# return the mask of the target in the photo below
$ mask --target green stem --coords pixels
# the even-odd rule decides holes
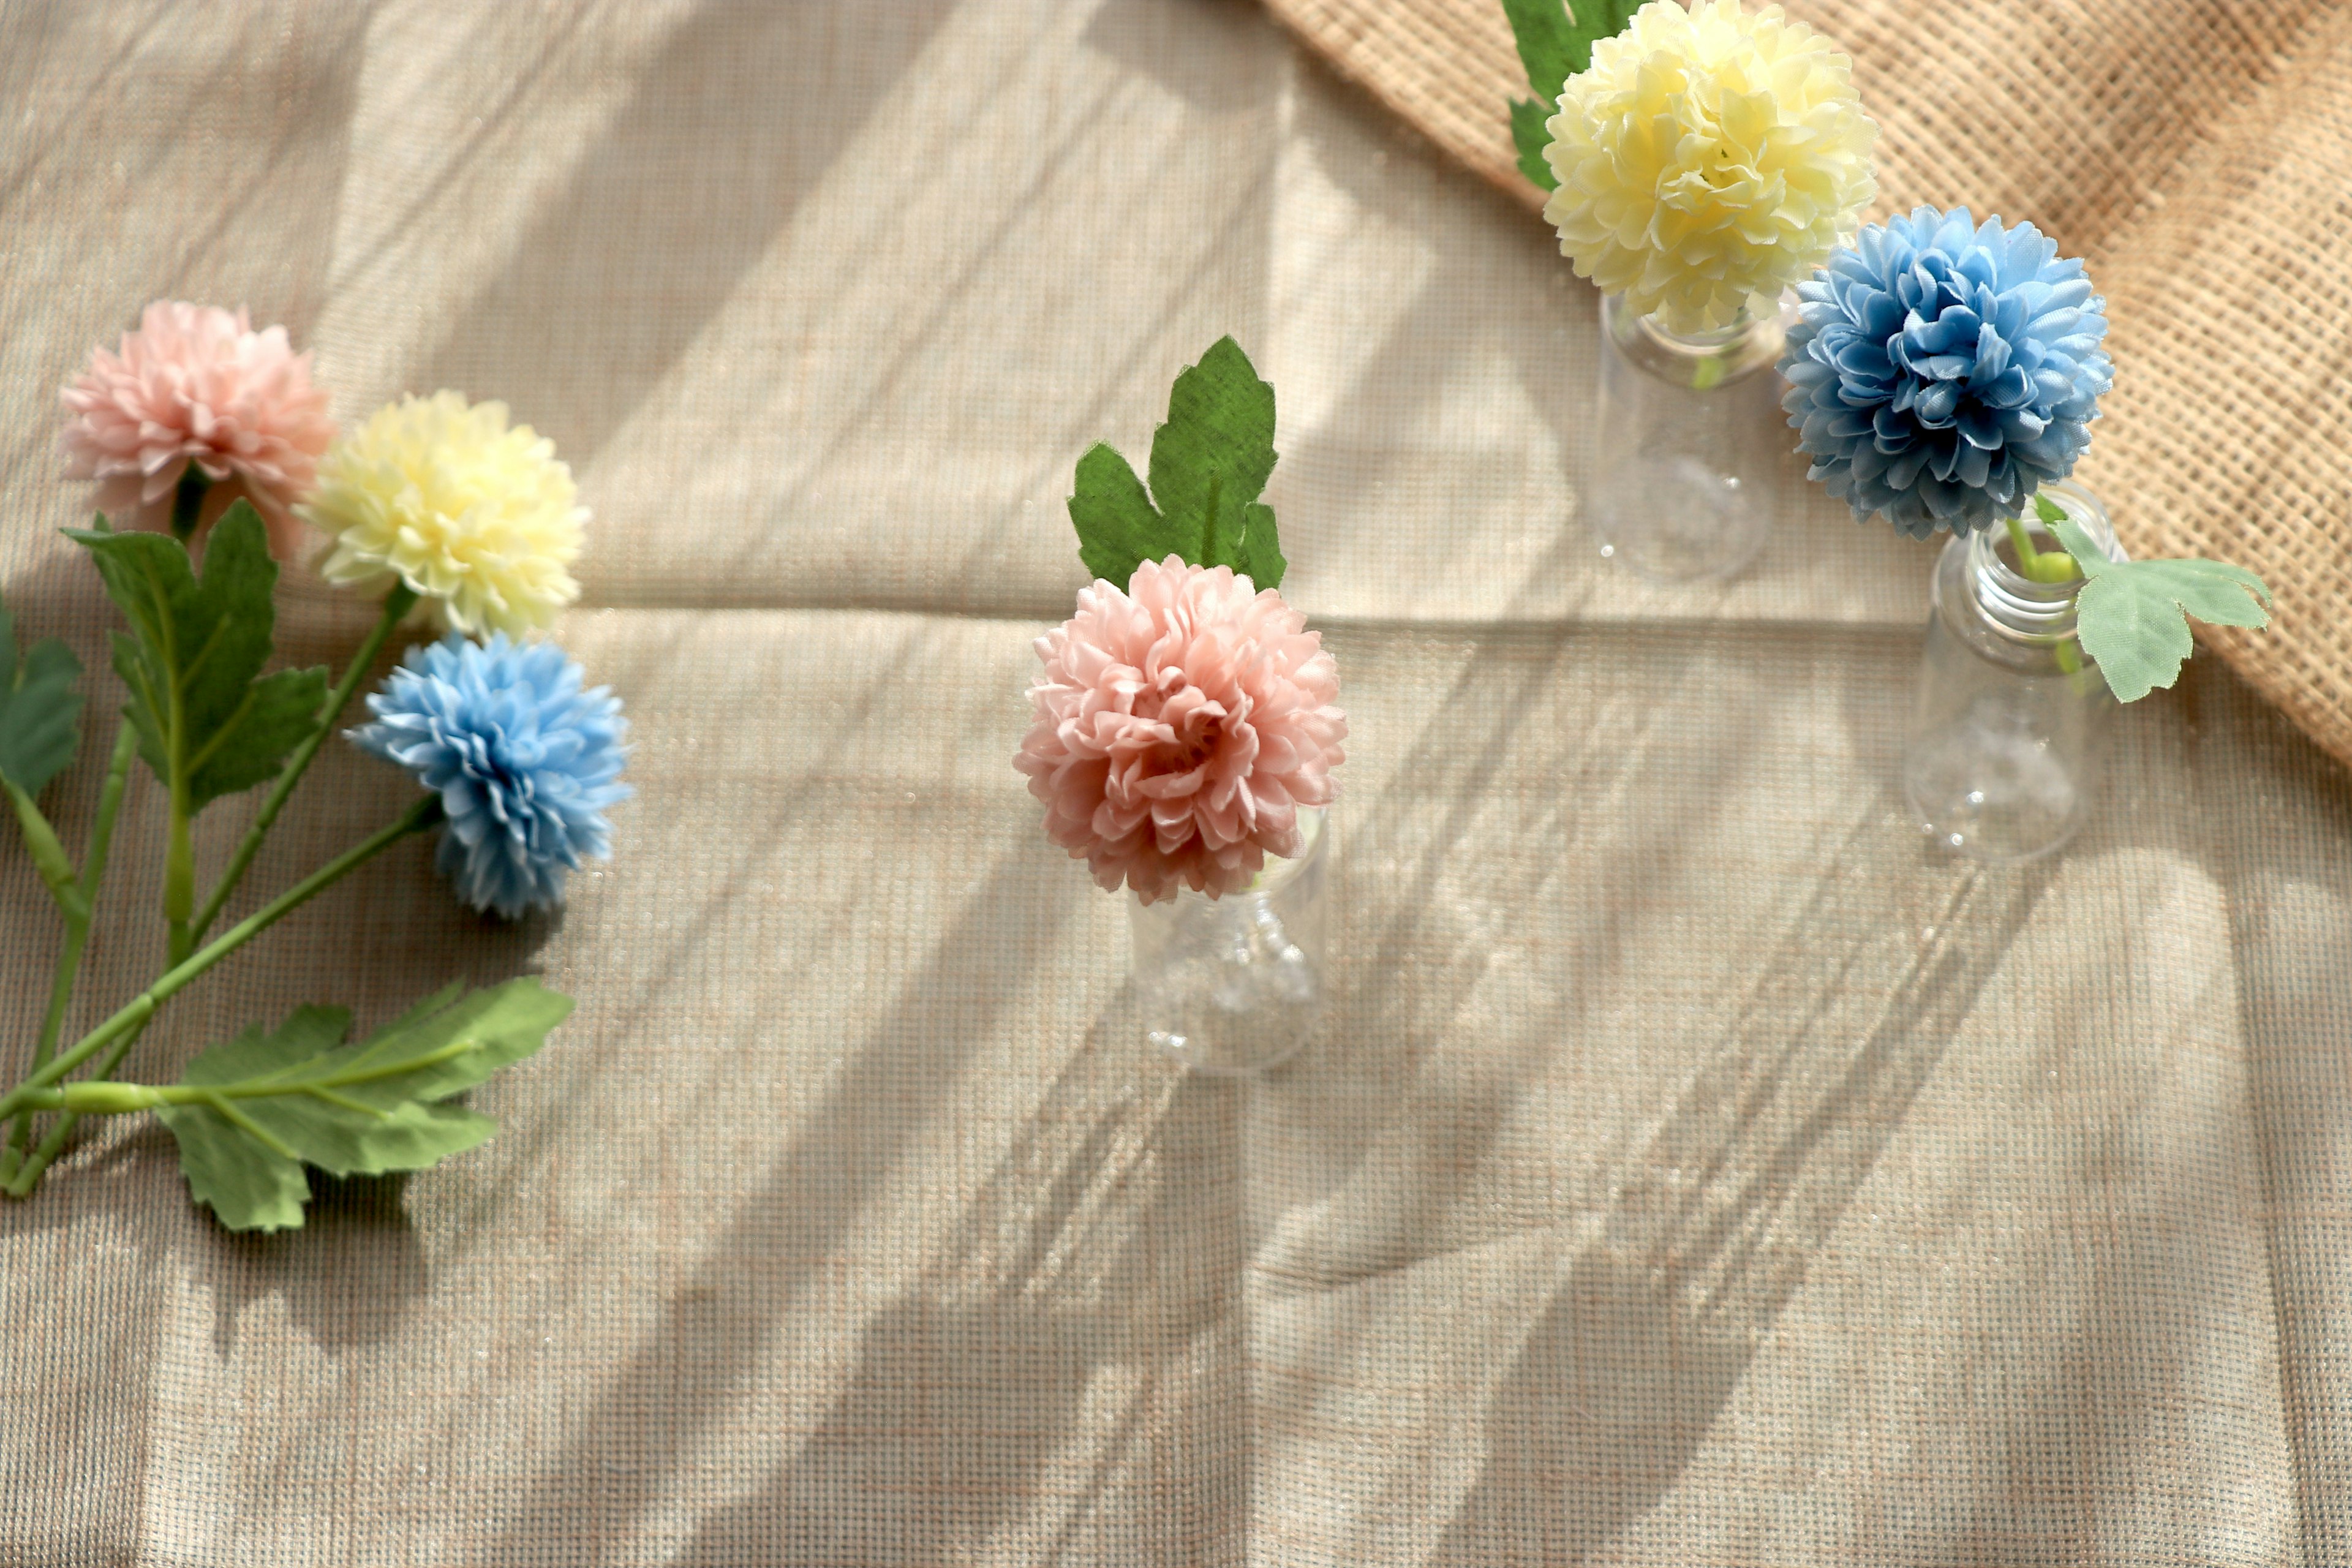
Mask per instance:
[[[2080,574],[2071,556],[2063,551],[2046,552],[2038,551],[2021,517],[2009,517],[2006,522],[2011,542],[2018,557],[2019,570],[2031,581],[2047,584],[2062,584],[2074,579]]]
[[[231,952],[403,837],[430,827],[441,818],[439,796],[427,794],[398,818],[322,867],[290,889],[166,973],[145,991],[0,1099],[0,1119],[46,1101],[41,1093],[124,1036],[142,1027],[167,1000]],[[8,1183],[5,1190],[14,1196],[27,1196],[69,1131],[74,1118],[68,1113],[50,1133],[30,1162]]]
[[[5,790],[17,817],[26,847],[44,882],[64,915],[70,921],[81,909],[77,872],[53,829],[29,794],[5,777],[0,777],[0,788]]]
[[[164,910],[167,921],[167,963],[173,967],[185,961],[194,945],[190,922],[194,903],[194,869],[192,838],[192,816],[184,779],[175,779],[172,786],[164,886]]]
[[[14,1171],[0,1179],[0,1191],[16,1197],[28,1196],[50,1164],[61,1154],[86,1107],[70,1108]],[[142,1036],[152,1016],[122,1033],[110,1047],[89,1079],[62,1087],[75,1089],[110,1079]],[[48,1098],[61,1092],[57,1089],[30,1091],[26,1102],[36,1110],[66,1104],[61,1099],[49,1105]]]
[[[176,647],[169,594],[152,563],[145,573],[155,606],[155,625],[166,670],[170,671],[165,708],[160,716],[165,725],[164,752],[170,764],[165,775],[170,801],[163,902],[168,927],[167,963],[173,968],[184,961],[193,946],[187,924],[194,906],[194,864],[191,828],[194,811],[190,798],[186,738],[185,672]],[[180,494],[184,500],[191,481],[184,476]],[[191,465],[186,473],[201,478],[200,471]]]
[[[351,1112],[388,1121],[393,1112],[338,1091],[344,1087],[361,1086],[410,1074],[463,1057],[481,1047],[478,1038],[457,1038],[431,1052],[362,1068],[348,1068],[319,1079],[289,1080],[281,1071],[249,1079],[216,1084],[141,1085],[83,1080],[30,1092],[26,1100],[37,1110],[67,1110],[90,1115],[128,1114],[181,1105],[202,1104],[222,1109],[226,1102],[247,1100],[300,1097],[317,1100]]]
[[[66,938],[55,972],[49,1003],[30,1066],[34,1072],[45,1066],[54,1056],[86,945],[96,896],[110,849],[110,842],[131,763],[137,752],[137,731],[127,721],[121,721],[77,885],[80,908],[67,914]],[[0,1159],[0,1184],[14,1177],[22,1163],[35,1127],[30,1114],[18,1118]]]
[[[415,605],[417,595],[404,583],[395,585],[385,600],[377,625],[363,642],[321,710],[311,731],[290,755],[226,868],[191,924],[190,942],[201,942],[242,879],[287,801],[350,701],[397,625]]]

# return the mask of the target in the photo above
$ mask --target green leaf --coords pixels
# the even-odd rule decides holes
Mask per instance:
[[[1625,28],[1641,0],[1578,0],[1572,10],[1560,0],[1502,0],[1534,98],[1512,101],[1510,112],[1514,142],[1519,153],[1519,168],[1539,187],[1549,191],[1557,185],[1543,153],[1552,139],[1545,124],[1555,112],[1564,81],[1589,68],[1592,46],[1601,39],[1614,37]]]
[[[299,1228],[309,1193],[305,1164],[342,1175],[421,1169],[480,1143],[497,1129],[490,1118],[441,1102],[535,1052],[572,1007],[569,999],[524,977],[460,997],[453,985],[356,1046],[342,1046],[350,1017],[341,1008],[298,1008],[275,1032],[255,1027],[195,1057],[177,1087],[142,1092],[176,1137],[192,1192],[232,1230]]]
[[[1246,573],[1259,588],[1278,587],[1286,571],[1286,561],[1280,551],[1276,516],[1271,507],[1254,502],[1244,509],[1245,525],[1242,547],[1243,564],[1239,569]]]
[[[2079,638],[2120,701],[2135,701],[2156,688],[2170,688],[2195,647],[2187,616],[2215,624],[2258,628],[2268,625],[2270,592],[2259,575],[2240,566],[2203,560],[2110,561],[2074,519],[2042,512],[2087,579],[2076,600]]]
[[[1166,525],[1127,459],[1106,443],[1097,442],[1077,464],[1075,490],[1066,506],[1080,539],[1082,561],[1092,574],[1125,588],[1140,561],[1166,554]]]
[[[1548,192],[1558,188],[1558,182],[1545,153],[1552,139],[1547,124],[1555,109],[1535,100],[1516,100],[1510,104],[1510,121],[1514,142],[1518,153],[1518,168],[1538,187]]]
[[[1094,575],[1125,586],[1139,563],[1175,554],[1193,565],[1226,565],[1249,575],[1259,588],[1278,588],[1286,567],[1273,510],[1257,500],[1277,459],[1273,444],[1276,417],[1274,393],[1229,335],[1178,376],[1171,390],[1167,420],[1156,429],[1150,460],[1150,494],[1123,456],[1098,442],[1081,458],[1067,510],[1079,537],[1081,559]]]
[[[1575,49],[1575,23],[1562,0],[1502,0],[1502,7],[1510,24],[1528,84],[1536,95],[1538,108],[1547,119],[1553,112],[1564,80],[1589,64],[1590,41],[1586,41],[1583,63],[1578,63]]]
[[[78,718],[83,699],[72,685],[82,668],[73,653],[59,639],[45,639],[18,656],[12,616],[0,609],[0,777],[31,797],[72,761],[79,743]]]
[[[1258,378],[1247,357],[1230,336],[1225,336],[1177,377],[1171,388],[1167,420],[1155,432],[1150,461],[1150,484],[1154,501],[1179,538],[1213,538],[1219,548],[1197,564],[1234,564],[1245,507],[1259,497],[1277,459],[1273,444],[1276,410],[1273,387]]]
[[[323,668],[260,674],[272,651],[277,565],[268,555],[265,525],[250,505],[240,500],[213,527],[200,582],[183,544],[166,534],[113,531],[104,525],[69,534],[89,550],[110,595],[134,628],[114,637],[114,666],[131,693],[126,711],[140,734],[142,755],[166,787],[185,787],[191,813],[220,795],[242,791],[274,777],[315,720],[328,689]]]
[[[1503,0],[1503,14],[1510,17],[1510,35],[1519,47],[1519,64],[1527,67],[1527,85],[1534,88],[1544,120],[1552,119],[1552,107],[1559,103],[1559,85],[1592,64],[1592,45],[1622,33],[1643,0],[1577,0],[1572,9],[1559,0]]]

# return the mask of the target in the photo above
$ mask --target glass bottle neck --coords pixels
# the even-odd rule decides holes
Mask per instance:
[[[2077,634],[2075,599],[2084,583],[2079,576],[2054,584],[2028,577],[2020,568],[2010,527],[1999,522],[1976,531],[1969,540],[1963,582],[1969,603],[1984,624],[1998,636],[2020,643],[2044,646],[2074,640]],[[2088,490],[2068,479],[2043,486],[2040,493],[2058,504],[2111,561],[2125,560],[2104,506]],[[2036,552],[2063,552],[2052,526],[2041,521],[2029,502],[2021,526]]]
[[[1605,294],[1601,301],[1602,330],[1623,356],[1642,369],[1675,384],[1704,391],[1777,364],[1786,343],[1787,312],[1759,316],[1744,310],[1730,325],[1693,333],[1668,331],[1654,315],[1638,315],[1628,306],[1622,294]]]

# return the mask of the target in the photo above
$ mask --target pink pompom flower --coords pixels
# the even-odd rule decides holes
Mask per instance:
[[[145,308],[138,330],[123,335],[119,353],[94,348],[88,367],[61,394],[69,416],[60,438],[69,478],[98,480],[97,505],[116,528],[168,529],[177,486],[191,461],[213,482],[198,521],[206,526],[239,497],[252,501],[268,526],[273,554],[284,561],[300,553],[304,529],[289,509],[310,494],[318,460],[335,435],[326,394],[310,382],[309,353],[294,353],[282,326],[254,332],[246,312],[160,300]]]
[[[1097,883],[1115,891],[1123,880],[1147,904],[1173,896],[1181,884],[1214,897],[1245,889],[1270,855],[1291,857],[1302,848],[1297,809],[1329,805],[1348,722],[1338,706],[1337,666],[1297,611],[1227,567],[1200,568],[1175,555],[1139,565],[1126,592],[1101,579],[1078,593],[1076,616],[1034,642],[1045,672],[1031,689],[1034,721],[1014,762],[1045,807],[1047,836],[1089,866]]]

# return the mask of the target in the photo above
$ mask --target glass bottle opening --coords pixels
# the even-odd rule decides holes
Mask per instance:
[[[1969,603],[1995,636],[2042,647],[2077,638],[2074,601],[2084,584],[2079,576],[2056,584],[2030,579],[2020,568],[2010,530],[2004,522],[1980,529],[1970,538],[1967,564]],[[2045,485],[2040,492],[2060,506],[2111,561],[2126,560],[2104,507],[2087,490],[2067,479]],[[2036,551],[2063,551],[2051,525],[2042,521],[2029,502],[2021,523]]]
[[[1743,310],[1733,323],[1688,334],[1669,331],[1653,315],[1636,314],[1619,293],[1602,297],[1601,318],[1605,332],[1622,353],[1640,368],[1678,385],[1704,391],[1743,378],[1776,363],[1784,351],[1789,309],[1767,316]]]

